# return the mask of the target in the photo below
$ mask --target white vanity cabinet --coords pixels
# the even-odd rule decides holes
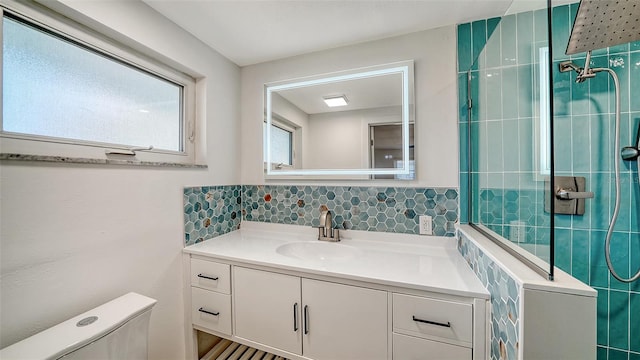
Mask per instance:
[[[190,266],[191,284],[190,288],[191,296],[191,318],[194,325],[217,332],[228,335],[232,335],[232,320],[230,286],[231,281],[230,270],[230,265],[196,258],[192,258]]]
[[[387,359],[388,337],[387,293],[383,291],[310,279],[234,266],[234,307],[236,336],[283,350],[312,359],[322,360],[337,359]]]
[[[247,221],[242,229],[185,248],[184,253],[186,305],[187,359],[192,360],[207,347],[203,332],[291,360],[437,360],[444,359],[467,360],[488,360],[489,326],[489,295],[457,250],[455,239],[434,237],[427,239],[416,236],[351,231],[339,244],[322,243],[315,240],[318,231],[295,226],[255,224]],[[305,232],[313,230],[310,241]],[[355,236],[367,237],[359,241]]]

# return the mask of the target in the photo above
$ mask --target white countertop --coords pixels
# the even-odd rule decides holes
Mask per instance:
[[[456,248],[456,239],[452,237],[444,237],[358,231],[349,230],[341,232],[342,240],[338,243],[327,243],[327,245],[347,246],[355,255],[342,258],[323,259],[321,255],[313,259],[302,259],[280,253],[276,250],[282,245],[299,242],[317,243],[317,229],[301,226],[263,223],[243,221],[241,229],[185,248],[185,253],[241,263],[270,267],[285,270],[318,275],[328,276],[452,295],[489,299],[489,294],[480,282]]]

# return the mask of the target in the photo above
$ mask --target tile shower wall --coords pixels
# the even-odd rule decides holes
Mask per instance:
[[[584,65],[585,53],[572,56],[563,55],[577,9],[577,4],[555,7],[552,19],[554,52],[554,118],[556,175],[583,176],[587,182],[587,190],[595,192],[595,198],[586,201],[586,212],[584,216],[556,215],[556,265],[598,290],[598,359],[640,359],[640,281],[629,284],[619,282],[608,273],[604,256],[604,242],[615,200],[615,184],[613,172],[613,157],[620,154],[614,147],[615,102],[613,82],[605,72],[583,83],[575,83],[575,73],[559,73],[558,64],[562,61],[571,60],[580,66]],[[620,276],[628,277],[640,269],[640,189],[636,163],[622,162],[621,185],[622,201],[619,218],[613,233],[611,249],[613,263]],[[633,145],[640,120],[640,41],[594,51],[591,66],[612,68],[621,79],[621,146]]]
[[[520,327],[521,323],[519,314],[521,289],[522,285],[513,278],[503,269],[493,261],[482,251],[462,232],[458,231],[457,237],[458,241],[458,249],[471,268],[491,295],[491,359],[517,359],[519,346]]]
[[[604,258],[604,239],[614,204],[613,160],[614,106],[613,84],[604,73],[582,84],[575,83],[575,73],[558,73],[558,63],[567,59],[583,65],[585,53],[567,57],[564,53],[578,4],[554,7],[552,15],[554,62],[553,66],[555,153],[556,175],[585,176],[588,190],[595,192],[595,198],[586,202],[585,216],[557,215],[555,219],[556,265],[598,290],[598,359],[640,359],[640,283],[626,284],[619,282],[609,275]],[[546,14],[535,12],[511,15],[500,20],[502,26],[500,42],[486,43],[487,36],[496,28],[496,18],[459,25],[458,32],[461,156],[461,209],[466,209],[468,159],[466,155],[469,122],[501,115],[506,121],[472,131],[471,136],[497,136],[488,143],[491,153],[501,151],[499,159],[471,159],[475,166],[480,165],[490,174],[497,161],[514,170],[517,158],[519,172],[534,164],[535,157],[515,151],[501,153],[506,149],[518,149],[510,142],[517,141],[534,148],[530,138],[523,138],[522,122],[515,128],[508,122],[507,113],[514,117],[516,108],[519,121],[535,123],[538,111],[535,107],[536,95],[526,92],[536,80],[538,72],[534,57],[529,68],[526,63],[535,55],[527,44],[544,38]],[[548,228],[548,215],[541,214],[542,190],[521,186],[528,180],[520,178],[516,187],[506,186],[516,181],[506,174],[502,177],[503,187],[477,189],[481,206],[480,217],[495,231],[510,237],[513,216],[527,225],[526,242],[545,241],[535,230]],[[613,262],[621,275],[628,276],[640,267],[640,192],[637,175],[637,164],[622,163],[622,205],[612,241]],[[612,67],[620,78],[622,86],[622,146],[631,145],[640,122],[640,42],[593,51],[592,66]],[[477,56],[487,69],[486,75],[498,76],[502,81],[488,82],[487,89],[499,94],[526,93],[505,101],[503,97],[489,98],[485,109],[476,108],[469,119],[466,108],[466,72]],[[478,96],[479,89],[476,85],[472,90],[474,96]],[[515,73],[506,66],[514,61]],[[484,75],[476,66],[474,76]],[[518,89],[511,88],[513,80],[518,84]],[[504,37],[506,25],[512,28]],[[468,221],[462,210],[461,221]]]
[[[481,223],[511,241],[527,246],[540,257],[548,257],[549,217],[543,210],[544,194],[534,141],[536,137],[539,118],[538,103],[539,51],[547,46],[547,14],[545,9],[458,25],[458,76],[459,90],[460,172],[461,194],[467,194],[470,166],[473,170],[474,222]],[[470,159],[466,149],[471,138],[476,146]],[[473,100],[472,112],[467,111],[467,99],[469,89]],[[470,200],[464,195],[461,199],[461,209],[467,209]],[[464,210],[461,215],[461,222],[468,222],[467,215]],[[471,75],[471,87],[467,87],[467,78]]]
[[[443,236],[454,236],[455,232],[454,224],[458,221],[458,189],[438,188],[371,187],[331,186],[278,185],[243,185],[243,214],[245,220],[311,226],[319,226],[320,210],[330,209],[334,215],[333,222],[335,227],[345,229],[418,234],[418,216],[425,214],[433,217],[433,234]]]
[[[232,185],[230,186],[216,186],[188,187],[183,189],[184,222],[185,236],[184,241],[187,246],[198,242],[236,230],[240,227],[241,215],[241,185]]]

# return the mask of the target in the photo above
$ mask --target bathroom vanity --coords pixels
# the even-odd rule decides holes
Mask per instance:
[[[290,359],[423,359],[426,353],[436,359],[488,359],[488,323],[489,295],[457,250],[454,238],[354,231],[345,231],[339,243],[317,241],[317,228],[243,221],[242,229],[184,248],[187,332],[188,358],[197,358],[197,330],[230,340]]]

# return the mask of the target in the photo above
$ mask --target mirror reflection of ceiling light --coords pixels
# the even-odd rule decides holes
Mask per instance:
[[[327,106],[332,107],[346,106],[348,104],[348,100],[345,95],[338,95],[340,96],[336,96],[324,97],[323,99]]]

